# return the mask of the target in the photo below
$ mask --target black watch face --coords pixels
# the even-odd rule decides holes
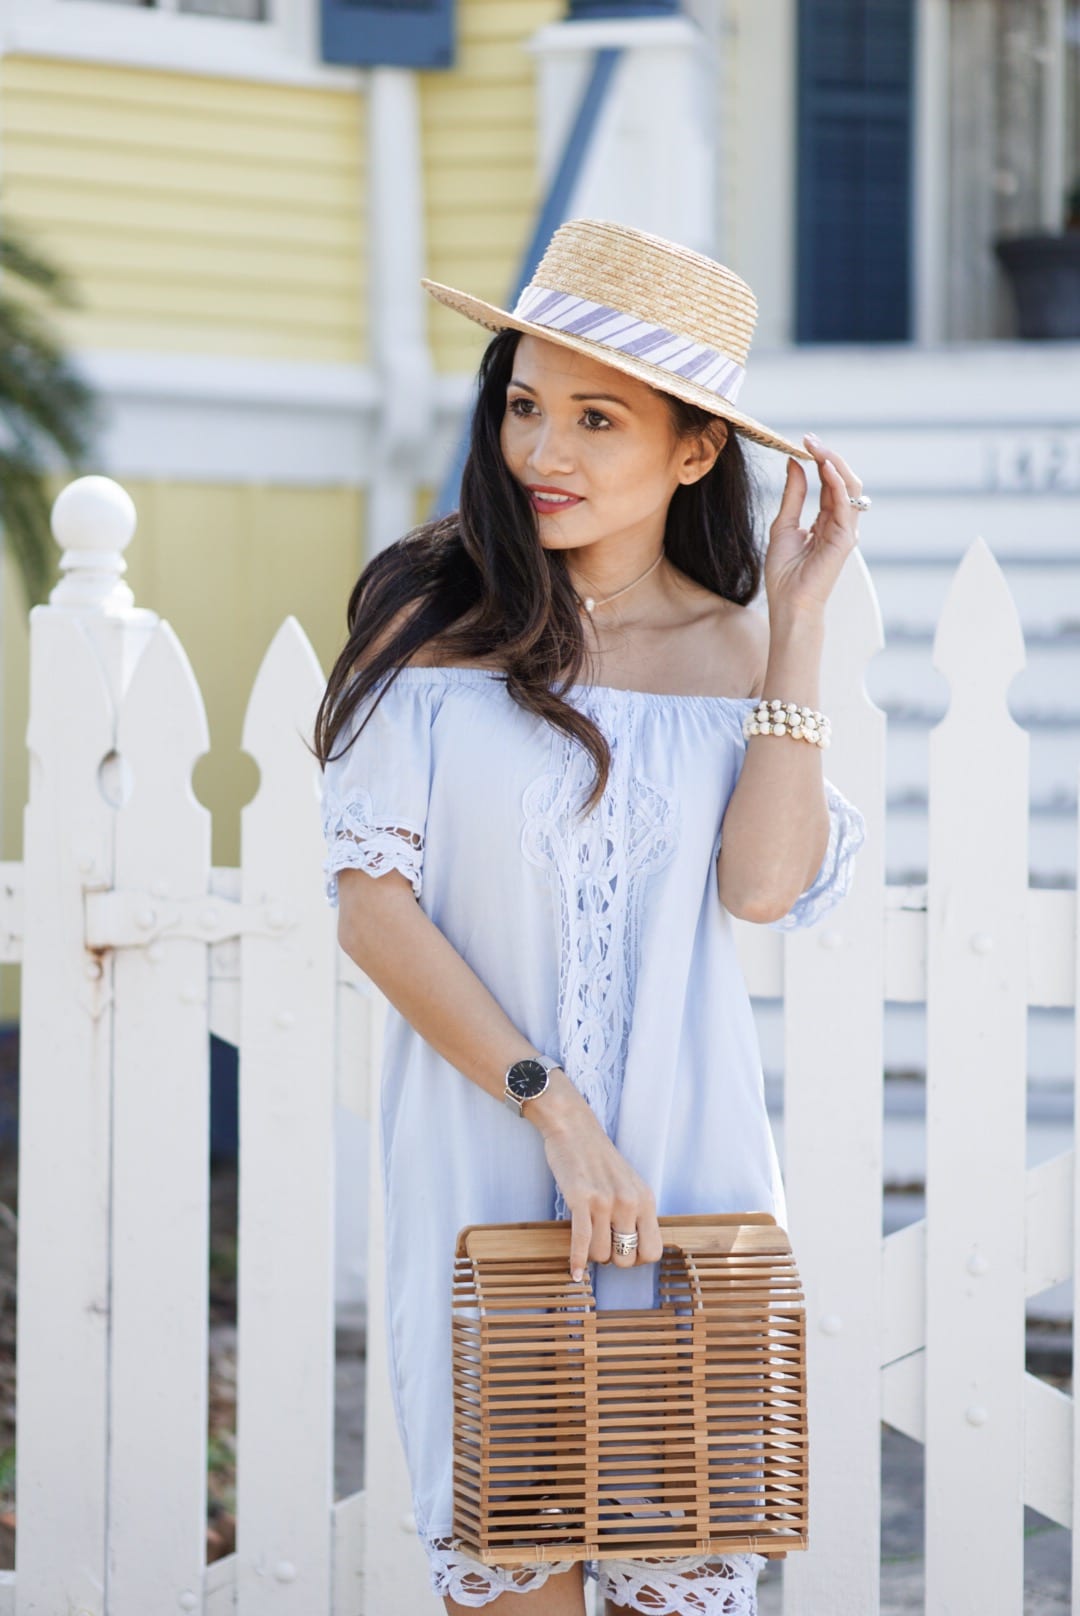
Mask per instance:
[[[523,1101],[534,1098],[543,1093],[546,1087],[548,1075],[544,1066],[535,1059],[528,1058],[517,1062],[508,1070],[506,1085],[510,1093],[519,1101]]]

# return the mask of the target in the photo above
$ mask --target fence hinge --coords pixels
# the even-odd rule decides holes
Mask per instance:
[[[245,935],[281,936],[298,922],[295,913],[277,901],[249,905],[214,893],[175,899],[132,888],[85,892],[86,947],[93,950],[139,947],[163,938],[183,938],[213,944]]]

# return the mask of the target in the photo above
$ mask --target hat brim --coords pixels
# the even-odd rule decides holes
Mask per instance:
[[[727,421],[740,433],[763,446],[806,460],[814,459],[810,453],[767,427],[715,393],[646,361],[620,352],[596,341],[566,333],[520,318],[493,304],[423,277],[420,284],[439,302],[494,332],[510,328],[559,344],[596,360],[662,391],[670,393]]]

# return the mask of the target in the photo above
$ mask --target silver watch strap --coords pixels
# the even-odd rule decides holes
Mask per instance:
[[[503,1100],[505,1105],[520,1119],[524,1119],[524,1104],[529,1102],[519,1100],[508,1088],[504,1088]],[[560,1061],[544,1056],[528,1056],[520,1059],[532,1059],[544,1067],[548,1074],[555,1069],[563,1069]],[[507,1076],[512,1066],[517,1062],[513,1062],[507,1070]]]

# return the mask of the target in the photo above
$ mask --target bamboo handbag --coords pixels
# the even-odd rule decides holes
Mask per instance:
[[[452,1331],[455,1537],[483,1564],[510,1566],[554,1560],[669,1557],[754,1552],[775,1558],[808,1545],[808,1459],[804,1299],[787,1233],[766,1213],[660,1218],[665,1250],[659,1269],[659,1307],[636,1310],[597,1310],[587,1268],[581,1284],[569,1278],[569,1222],[472,1226],[461,1231],[456,1248]]]

